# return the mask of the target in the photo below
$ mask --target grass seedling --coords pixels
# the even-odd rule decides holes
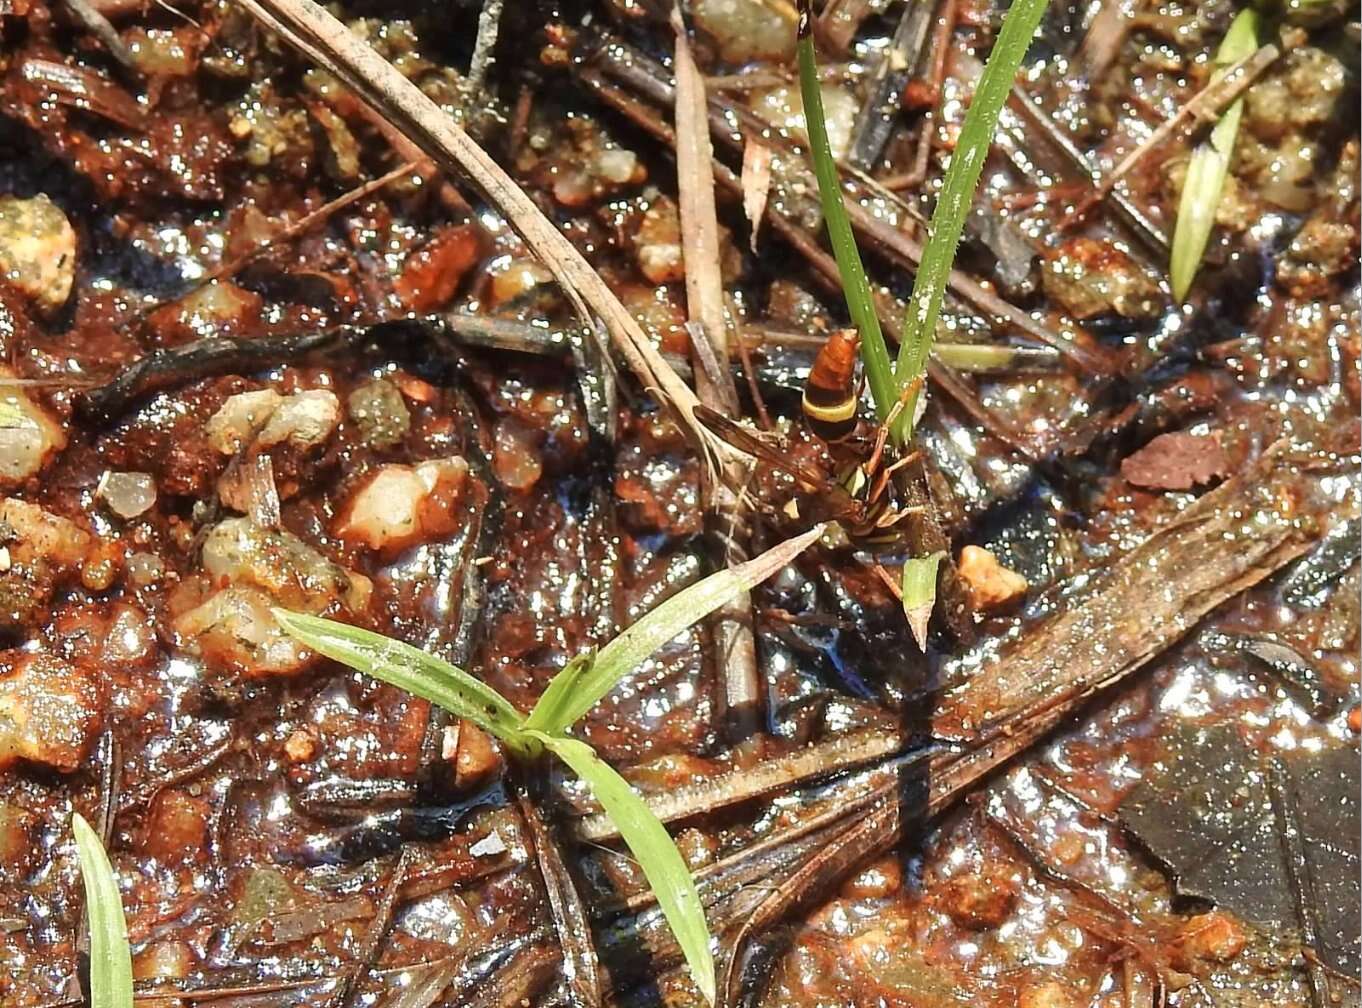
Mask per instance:
[[[1219,206],[1244,105],[1241,95],[1224,110],[1207,139],[1196,147],[1188,164],[1171,246],[1170,277],[1174,298],[1179,302],[1184,301],[1201,264]],[[1259,13],[1252,8],[1245,8],[1235,18],[1215,55],[1212,82],[1222,78],[1229,68],[1253,53],[1259,45]]]
[[[586,783],[638,862],[685,957],[696,984],[711,1004],[715,1001],[715,972],[709,931],[692,875],[664,827],[633,788],[585,743],[564,733],[586,712],[659,647],[782,568],[823,534],[821,525],[737,566],[711,575],[671,597],[595,653],[575,657],[552,680],[529,715],[524,715],[495,691],[464,670],[392,638],[335,621],[280,609],[273,612],[283,629],[312,650],[436,704],[496,736],[517,759],[532,760],[547,752],[557,757]]]
[[[912,291],[896,366],[891,368],[866,275],[844,207],[837,167],[828,141],[812,35],[811,0],[800,0],[797,48],[801,91],[810,151],[832,249],[837,262],[850,317],[861,333],[863,363],[879,419],[886,419],[901,391],[924,374],[956,251],[1003,105],[1049,0],[1017,0],[1010,7],[978,83],[947,170]],[[919,392],[915,390],[892,431],[895,443],[901,446],[911,438]]]
[[[907,558],[904,563],[901,576],[901,586],[902,604],[905,614],[916,640],[921,642],[926,640],[927,627],[935,601],[938,570],[943,553],[937,552],[924,556]]]
[[[963,228],[1000,115],[1019,68],[1049,0],[1013,0],[977,85],[942,185],[907,310],[903,336],[896,364],[891,367],[868,283],[845,210],[837,168],[827,137],[811,28],[811,0],[800,0],[797,53],[806,127],[825,220],[852,322],[861,330],[863,366],[881,423],[889,416],[900,395],[907,389],[907,402],[890,427],[891,440],[900,449],[911,440],[928,361],[945,292]],[[934,602],[939,554],[909,558],[902,573],[904,610],[920,641]]]
[[[89,930],[89,988],[90,1008],[133,1008],[133,990],[131,957],[121,900],[108,858],[99,837],[79,813],[72,816],[72,827],[78,851],[86,899],[86,914]]]

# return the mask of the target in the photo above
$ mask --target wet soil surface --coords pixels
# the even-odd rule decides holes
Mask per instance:
[[[282,229],[413,157],[369,109],[229,1],[154,6],[95,0],[128,51],[125,66],[62,5],[0,3],[0,1005],[77,1004],[81,895],[70,813],[102,823],[125,903],[141,1005],[560,1004],[573,999],[563,959],[595,948],[620,1004],[699,1004],[634,862],[619,852],[581,787],[538,770],[518,772],[478,729],[307,652],[284,635],[268,611],[279,604],[381,630],[469,668],[525,711],[561,667],[723,561],[700,460],[668,413],[622,371],[604,380],[569,300],[476,186],[414,167],[290,235]],[[724,947],[742,938],[732,989],[743,1003],[800,1006],[1308,1006],[1357,1003],[1359,385],[1356,5],[1292,4],[1267,19],[1282,53],[1251,86],[1218,224],[1188,305],[1173,303],[1165,267],[1190,141],[1180,134],[1148,151],[1107,198],[1092,204],[1090,171],[1108,171],[1202,87],[1235,5],[1054,4],[996,142],[939,336],[943,347],[920,437],[927,479],[960,575],[922,653],[874,563],[894,568],[904,554],[832,536],[752,593],[759,701],[754,731],[726,707],[728,668],[704,626],[671,641],[588,715],[576,730],[666,813]],[[484,77],[476,6],[340,4],[333,10],[468,129],[579,247],[678,370],[693,371],[670,124],[672,31],[659,4],[506,5]],[[817,464],[826,449],[799,420],[799,392],[815,349],[846,317],[827,275],[793,72],[793,10],[779,0],[694,0],[689,11],[714,113],[725,303],[788,456]],[[830,129],[887,319],[911,287],[913,254],[1002,10],[974,0],[908,5],[832,0],[819,28]],[[592,919],[564,953],[519,789],[530,787]],[[762,466],[752,474],[745,529],[752,552],[789,534],[800,490]],[[755,237],[740,198],[769,158],[766,219]],[[758,935],[743,924],[773,892],[789,905]],[[744,415],[757,413],[735,352]]]

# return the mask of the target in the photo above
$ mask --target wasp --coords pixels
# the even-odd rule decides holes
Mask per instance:
[[[885,465],[888,428],[911,393],[911,387],[872,438],[861,436],[857,412],[862,388],[856,370],[860,339],[855,328],[833,331],[817,354],[804,387],[801,410],[807,429],[825,445],[825,466],[817,468],[797,462],[784,444],[777,444],[708,407],[696,407],[697,420],[734,447],[790,477],[805,496],[783,510],[802,522],[837,521],[853,541],[884,543],[899,539],[898,528],[908,516],[923,513],[923,506],[897,507],[889,491],[892,473],[919,458],[916,452]]]

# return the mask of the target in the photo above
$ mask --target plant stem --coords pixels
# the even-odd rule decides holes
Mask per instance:
[[[797,50],[802,101],[813,166],[830,243],[840,272],[849,314],[860,334],[862,358],[877,415],[882,423],[898,399],[894,371],[876,313],[870,288],[843,202],[837,168],[828,139],[811,29],[812,21],[811,0],[800,0]]]
[[[1015,0],[1008,10],[968,110],[938,198],[907,311],[895,376],[901,387],[924,373],[955,254],[1002,108],[1013,85],[1017,73],[1049,0]],[[914,392],[894,427],[895,440],[901,444],[911,438],[920,392]]]

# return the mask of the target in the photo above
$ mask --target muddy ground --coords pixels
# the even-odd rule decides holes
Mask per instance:
[[[440,173],[389,122],[233,3],[0,0],[0,636],[0,1005],[78,1004],[81,895],[69,814],[102,824],[124,898],[142,1005],[554,1005],[578,998],[565,965],[597,957],[618,1003],[699,1003],[641,879],[579,787],[539,768],[515,770],[487,737],[399,691],[315,657],[280,632],[268,609],[283,604],[383,631],[464,665],[527,711],[556,671],[725,559],[732,513],[706,515],[705,468],[673,416],[621,366],[609,369],[560,287],[474,181]],[[831,537],[752,593],[756,692],[735,712],[730,664],[703,626],[673,641],[588,715],[578,731],[665,812],[725,949],[739,947],[731,988],[741,1003],[800,1006],[1330,1006],[1358,1001],[1358,40],[1356,4],[1293,3],[1266,16],[1279,53],[1252,83],[1215,234],[1187,305],[1170,295],[1167,250],[1194,131],[1154,144],[1104,199],[1093,184],[1200,91],[1236,4],[1052,4],[1003,122],[957,265],[919,446],[955,572],[923,654],[875,566],[901,563],[904,552]],[[338,4],[330,8],[468,130],[560,227],[684,377],[694,377],[671,136],[673,36],[660,3]],[[793,74],[793,11],[781,0],[694,0],[687,12],[713,115],[722,279],[731,334],[751,351],[730,361],[743,417],[769,412],[783,454],[816,463],[824,449],[799,420],[799,393],[814,351],[847,317],[824,247]],[[941,176],[1002,10],[975,0],[908,4],[831,0],[818,31],[830,130],[891,336]],[[748,553],[794,532],[800,488],[759,466],[736,525]],[[566,934],[541,871],[546,843],[562,852],[592,927]],[[742,209],[765,193],[761,227]]]

